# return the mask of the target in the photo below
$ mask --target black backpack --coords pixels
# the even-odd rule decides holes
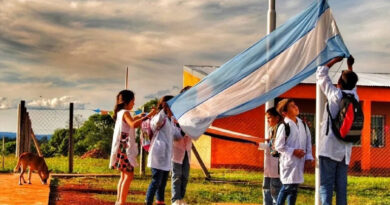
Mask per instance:
[[[337,115],[335,119],[332,118],[329,107],[329,102],[327,105],[328,117],[326,135],[328,135],[329,129],[329,122],[331,122],[331,127],[334,134],[337,138],[341,140],[346,142],[350,142],[354,143],[360,141],[363,126],[364,118],[360,103],[356,100],[353,94],[349,94],[342,92],[342,98],[340,102],[340,110]]]
[[[278,129],[281,124],[284,124],[286,137],[286,141],[290,134],[290,127],[288,123],[282,122],[278,124],[276,129],[270,139],[270,143],[269,144],[270,148],[270,152],[271,156],[275,157],[279,157],[280,155],[280,153],[274,149],[274,145],[276,137],[276,133]],[[307,134],[307,130],[308,128],[307,124],[303,121],[302,121],[304,125],[305,131],[306,135]]]

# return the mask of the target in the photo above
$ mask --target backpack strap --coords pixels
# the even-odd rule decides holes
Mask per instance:
[[[329,106],[329,102],[327,102],[326,108],[328,113],[327,124],[326,133],[324,134],[328,135],[329,131],[329,120],[332,120],[331,114]]]

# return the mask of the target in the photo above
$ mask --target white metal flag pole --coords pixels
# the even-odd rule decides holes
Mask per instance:
[[[321,130],[321,122],[323,117],[323,113],[325,108],[326,98],[322,92],[319,85],[317,83],[316,86],[316,112],[315,139],[316,154],[315,155],[315,205],[321,205],[320,196],[320,192],[319,194],[320,188],[320,178],[319,159],[319,145],[321,140],[320,136]]]
[[[275,4],[275,0],[269,0],[268,18],[267,25],[267,34],[270,34],[276,27],[276,17]],[[273,99],[271,100],[266,102],[265,105],[265,111],[274,106],[274,101]],[[264,127],[265,133],[265,139],[269,139],[268,134],[269,134],[268,129],[268,123],[266,118],[265,121]],[[271,45],[268,45],[267,51],[267,55],[270,55],[268,54],[269,46]],[[267,88],[269,87],[268,84],[268,78],[267,81]]]

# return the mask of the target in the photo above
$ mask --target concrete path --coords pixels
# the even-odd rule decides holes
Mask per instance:
[[[32,184],[26,184],[20,185],[18,184],[19,174],[0,174],[0,205],[48,205],[50,188],[49,185],[50,179],[47,185],[42,184],[39,177],[37,173],[33,173],[31,180]],[[28,178],[28,174],[23,175],[27,182]]]

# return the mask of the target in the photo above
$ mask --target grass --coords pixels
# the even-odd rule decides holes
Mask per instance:
[[[187,189],[186,200],[189,204],[235,203],[253,203],[258,204],[262,203],[261,185],[263,176],[262,172],[222,169],[210,169],[211,175],[215,180],[220,180],[229,182],[234,181],[242,181],[247,183],[216,183],[204,180],[204,176],[200,169],[191,169],[190,179],[189,184]],[[390,204],[390,178],[382,177],[364,177],[348,176],[348,200],[349,204],[381,205]],[[76,156],[74,159],[74,173],[108,173],[117,174],[118,171],[108,169],[108,159],[82,159]],[[80,178],[58,179],[58,186],[62,186],[66,184],[87,184],[92,187],[111,191],[115,193],[117,183],[119,178],[116,177],[112,178]],[[141,203],[145,200],[145,193],[150,182],[150,169],[146,170],[147,177],[140,177],[138,174],[138,169],[135,169],[135,176],[130,189],[133,194],[129,194],[127,201]],[[64,157],[45,158],[49,168],[56,173],[66,173],[68,169],[68,158]],[[314,190],[303,189],[299,189],[298,200],[297,204],[310,205],[314,204]],[[5,169],[0,168],[0,172],[11,172],[16,164],[16,158],[12,155],[8,155],[5,160]],[[115,194],[95,194],[92,196],[100,200],[115,202]],[[314,174],[305,174],[305,186],[314,187]],[[170,179],[167,184],[166,195],[166,200],[169,201],[171,190]]]

